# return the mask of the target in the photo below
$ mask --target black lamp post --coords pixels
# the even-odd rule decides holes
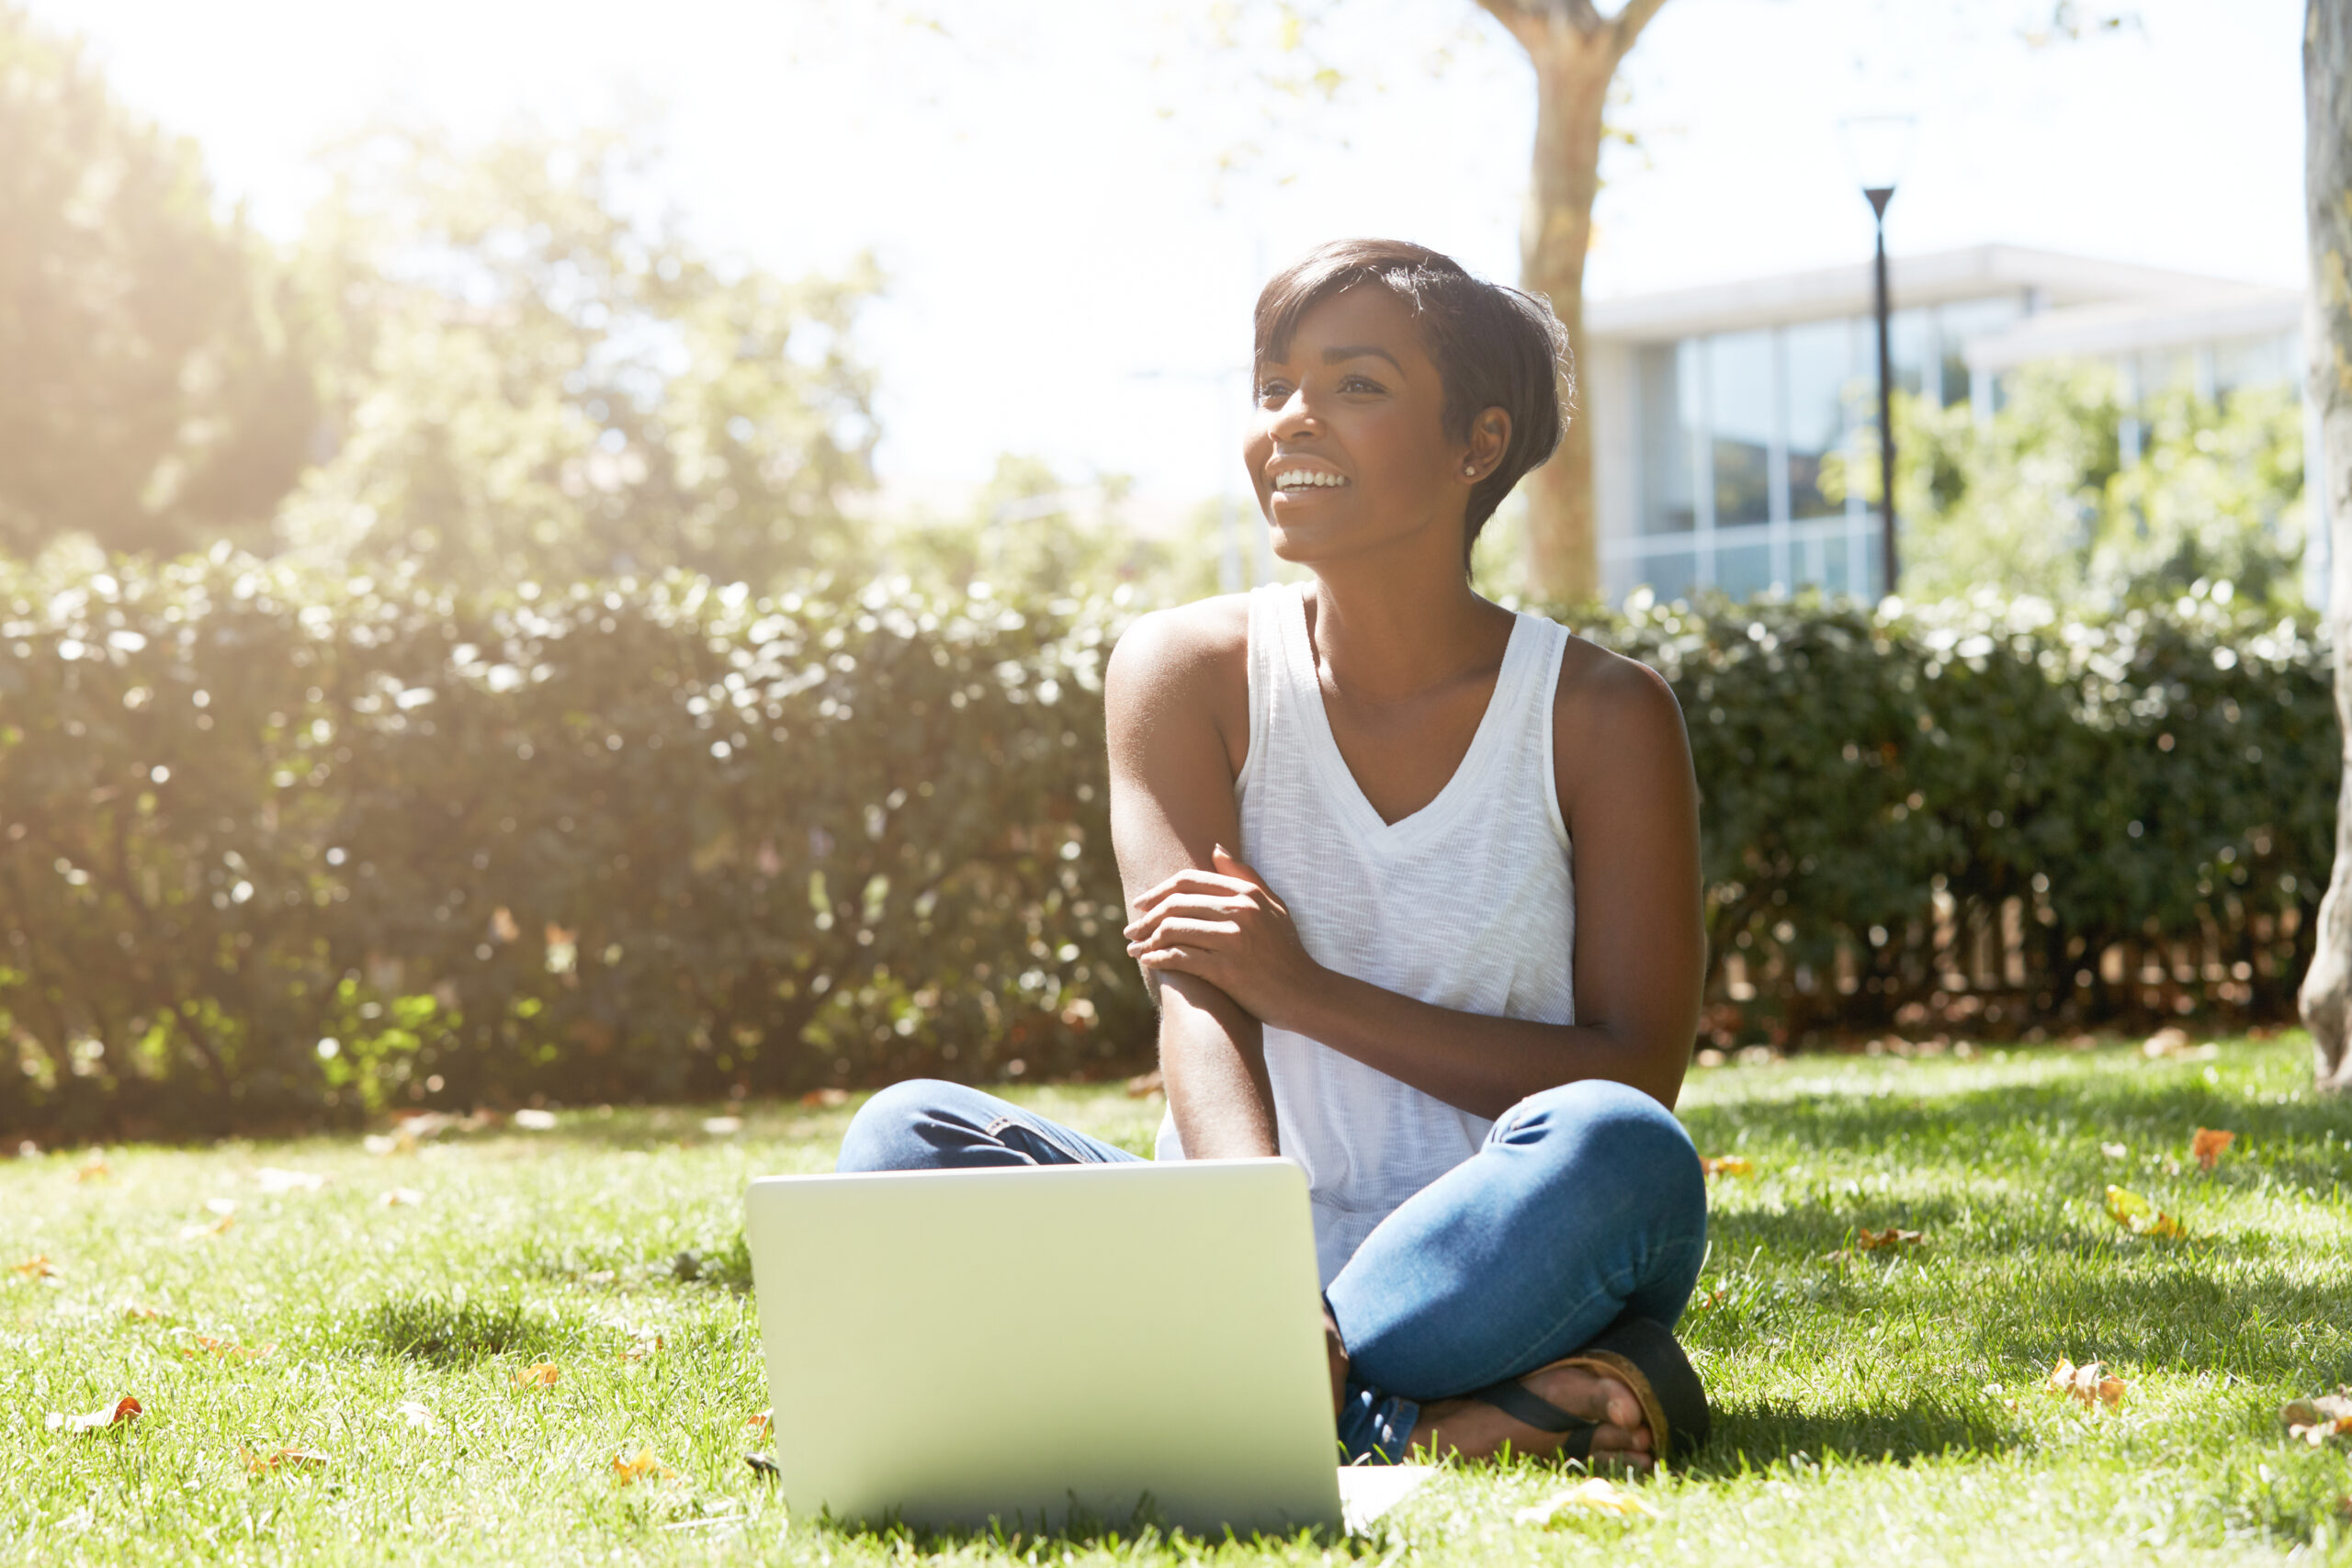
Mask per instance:
[[[1910,115],[1854,117],[1840,123],[1848,158],[1873,211],[1876,232],[1874,283],[1882,504],[1883,594],[1894,595],[1899,579],[1894,502],[1895,441],[1892,420],[1892,372],[1889,277],[1884,230],[1885,212],[1910,152],[1917,123]]]

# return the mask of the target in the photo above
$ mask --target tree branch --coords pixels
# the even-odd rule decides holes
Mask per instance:
[[[1524,48],[1534,53],[1541,42],[1561,28],[1571,28],[1588,41],[1611,24],[1604,22],[1593,0],[1477,0],[1478,5],[1503,24]],[[1626,9],[1633,10],[1645,0],[1629,0]],[[1647,9],[1653,12],[1663,0],[1648,0]],[[1623,46],[1630,48],[1630,37]]]
[[[1613,45],[1615,52],[1620,59],[1629,51],[1645,28],[1665,4],[1665,0],[1626,0],[1611,24],[1615,35]]]

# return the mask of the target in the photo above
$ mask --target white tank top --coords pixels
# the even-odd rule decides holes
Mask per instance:
[[[1574,1022],[1572,870],[1553,764],[1553,705],[1567,630],[1535,615],[1518,615],[1489,705],[1456,773],[1430,805],[1396,822],[1385,824],[1357,784],[1329,729],[1299,585],[1271,584],[1250,593],[1248,639],[1250,746],[1237,785],[1242,854],[1288,905],[1306,951],[1321,964],[1391,991],[1454,1010],[1566,1024]],[[1281,1150],[1309,1176],[1321,1280],[1327,1286],[1374,1227],[1401,1202],[1477,1151],[1491,1124],[1296,1032],[1264,1031]],[[1157,1136],[1159,1159],[1184,1157],[1171,1113]]]

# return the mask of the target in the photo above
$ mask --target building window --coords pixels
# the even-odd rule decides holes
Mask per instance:
[[[1832,498],[1824,483],[1831,455],[1843,453],[1849,473],[1876,472],[1875,346],[1871,321],[1853,317],[1641,345],[1635,356],[1639,468],[1634,536],[1603,541],[1603,589],[1614,599],[1642,584],[1668,600],[1708,587],[1736,596],[1812,587],[1832,593],[1875,594],[1880,580],[1876,514],[1854,486]],[[1896,385],[1950,405],[1973,395],[1962,351],[1967,340],[2007,325],[2025,310],[2019,297],[2005,296],[1894,312],[1890,337]]]

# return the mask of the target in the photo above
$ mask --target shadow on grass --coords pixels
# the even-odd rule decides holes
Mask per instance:
[[[820,1528],[846,1537],[925,1555],[944,1554],[967,1548],[984,1548],[1015,1558],[1042,1544],[1057,1548],[1103,1547],[1136,1556],[1162,1543],[1187,1542],[1213,1547],[1233,1544],[1280,1549],[1287,1545],[1323,1551],[1327,1562],[1335,1556],[1351,1561],[1377,1558],[1388,1544],[1384,1531],[1351,1534],[1340,1529],[1306,1527],[1286,1533],[1192,1530],[1169,1524],[1156,1502],[1147,1494],[1125,1519],[1105,1517],[1073,1499],[1068,1510],[1033,1521],[1023,1516],[990,1519],[987,1525],[933,1527],[906,1523],[894,1515],[878,1521],[839,1520],[825,1513],[818,1521]]]
[[[513,1302],[480,1303],[458,1297],[421,1296],[390,1298],[378,1303],[360,1317],[355,1338],[377,1349],[438,1367],[464,1366],[495,1356],[512,1354],[540,1356],[566,1348],[576,1339],[576,1335]]]
[[[2219,1179],[2227,1186],[2263,1178],[2325,1190],[2345,1179],[2352,1125],[2352,1097],[2262,1100],[2162,1067],[2150,1067],[2144,1079],[2120,1071],[2041,1083],[2006,1084],[1953,1093],[1864,1090],[1812,1092],[1689,1107],[1683,1118],[1703,1152],[1729,1148],[1741,1133],[1789,1147],[1857,1155],[1893,1154],[1911,1161],[1984,1160],[1999,1147],[2004,1164],[2018,1140],[2045,1140],[2052,1166],[2094,1154],[2097,1142],[2115,1139],[2145,1148],[2185,1150],[2196,1126],[2228,1127],[2244,1141],[2240,1156],[2223,1165]]]
[[[1928,1397],[1853,1404],[1828,1410],[1804,1411],[1764,1401],[1727,1404],[1715,1409],[1711,1443],[1687,1468],[1697,1478],[1722,1478],[1798,1456],[1818,1461],[1833,1453],[1849,1460],[1897,1463],[1957,1452],[1989,1453],[2020,1446],[2025,1435],[2018,1426],[1999,1417],[1994,1407],[1944,1403]]]

